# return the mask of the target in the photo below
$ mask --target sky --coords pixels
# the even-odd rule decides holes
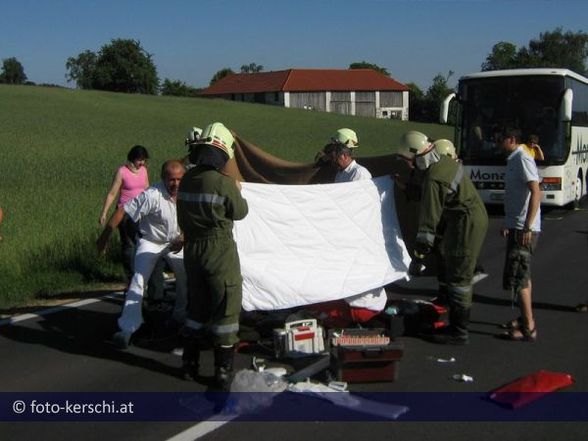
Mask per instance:
[[[137,39],[143,48],[152,55],[160,79],[180,80],[193,87],[206,87],[214,73],[227,66],[238,72],[242,64],[257,63],[267,71],[294,68],[346,68],[353,62],[366,61],[386,68],[393,78],[403,83],[415,83],[426,92],[436,74],[447,75],[452,70],[449,85],[455,85],[460,76],[478,71],[495,44],[504,40],[522,48],[542,33],[560,27],[565,31],[588,32],[588,0],[250,0],[0,0],[0,60],[15,56],[23,66],[28,79],[36,83],[49,83],[75,87],[65,79],[67,59],[87,50],[97,52],[114,38]]]

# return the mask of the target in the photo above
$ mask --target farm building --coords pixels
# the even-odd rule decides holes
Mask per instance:
[[[407,86],[385,75],[370,69],[287,69],[289,70],[252,73],[230,74],[202,91],[201,95],[209,97],[218,97],[235,101],[251,102],[338,113],[348,115],[408,120],[409,90]]]

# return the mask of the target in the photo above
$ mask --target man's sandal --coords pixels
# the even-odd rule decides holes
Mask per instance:
[[[575,309],[576,309],[577,312],[588,312],[588,304],[586,303],[580,303],[582,304],[578,304]]]
[[[536,327],[532,330],[525,326],[520,327],[522,328],[517,329],[513,329],[501,335],[501,338],[511,341],[515,341],[534,342],[537,340],[537,331]]]
[[[523,326],[523,320],[521,316],[517,318],[512,320],[505,323],[499,325],[500,328],[510,330],[517,330],[522,328]]]

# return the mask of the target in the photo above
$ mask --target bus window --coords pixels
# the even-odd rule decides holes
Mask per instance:
[[[504,155],[502,150],[496,147],[496,128],[513,127],[521,129],[524,139],[531,134],[538,134],[546,155],[546,161],[553,159],[558,161],[565,155],[557,133],[561,130],[556,111],[559,105],[563,82],[560,77],[506,77],[488,78],[483,80],[475,79],[463,82],[459,95],[468,97],[463,103],[463,142],[460,150],[464,160],[504,162]]]

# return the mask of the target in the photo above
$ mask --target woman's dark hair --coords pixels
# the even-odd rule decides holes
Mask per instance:
[[[146,148],[140,145],[134,145],[130,150],[127,155],[127,159],[129,162],[133,162],[137,160],[142,160],[142,159],[146,160],[149,159],[149,154]]]

